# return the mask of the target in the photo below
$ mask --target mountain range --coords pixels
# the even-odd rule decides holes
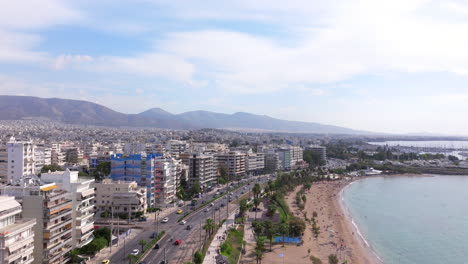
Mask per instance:
[[[249,131],[309,133],[348,134],[369,134],[369,132],[354,130],[342,127],[309,122],[290,121],[278,119],[264,115],[258,115],[242,112],[227,114],[204,111],[193,111],[176,114],[171,113],[159,108],[153,108],[138,114],[124,114],[98,104],[86,101],[52,98],[43,98],[27,96],[0,96],[0,120],[14,120],[43,118],[71,124],[76,124],[121,127],[149,127],[175,129],[189,129],[212,128]]]

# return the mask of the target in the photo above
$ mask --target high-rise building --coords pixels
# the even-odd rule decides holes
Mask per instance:
[[[94,179],[88,178],[80,178],[77,171],[69,171],[68,169],[65,171],[59,171],[48,173],[43,173],[41,176],[41,180],[46,183],[56,183],[61,188],[71,193],[72,205],[72,216],[73,220],[72,225],[72,245],[74,248],[83,246],[91,242],[94,237],[93,235],[94,227],[94,207],[95,191],[92,185],[94,183]]]
[[[255,153],[251,151],[250,151],[246,153],[246,172],[250,174],[251,175],[257,175],[261,173],[264,170],[265,166],[265,160],[264,153]]]
[[[0,183],[7,183],[8,181],[8,155],[7,146],[2,144],[0,144]]]
[[[315,145],[311,145],[306,147],[306,150],[310,151],[315,154],[319,156],[322,161],[326,161],[326,147],[324,146]]]
[[[7,144],[8,159],[7,174],[7,180],[10,182],[18,182],[25,175],[35,175],[35,166],[34,146],[31,142],[21,141],[16,141],[13,136]]]
[[[280,162],[281,160],[281,165],[283,169],[287,170],[291,169],[292,165],[292,157],[291,153],[292,153],[291,149],[287,148],[281,148],[277,150],[277,151]]]
[[[212,155],[198,154],[191,154],[189,161],[189,184],[191,185],[196,182],[199,182],[201,187],[204,188],[208,187],[216,182],[217,177],[216,168],[214,161],[214,157]]]
[[[227,171],[228,175],[232,178],[240,178],[246,175],[246,154],[242,152],[236,151],[231,151],[227,152],[223,152],[214,154],[217,164],[217,168],[218,170],[224,167]]]
[[[282,167],[281,162],[279,158],[279,154],[277,153],[273,150],[268,150],[265,154],[264,158],[265,162],[265,170],[268,171],[274,171],[282,169]]]
[[[176,199],[177,173],[177,161],[171,157],[166,157],[160,156],[155,159],[154,167],[155,166],[154,188],[155,196],[155,201],[156,207],[163,207],[168,205]]]
[[[0,263],[28,264],[33,263],[34,259],[33,253],[34,249],[34,231],[33,229],[36,224],[36,219],[22,219],[20,216],[22,212],[21,205],[16,201],[14,197],[6,196],[0,196],[0,204],[2,205],[0,209]],[[35,262],[41,263],[41,259]]]
[[[6,195],[13,196],[23,206],[22,216],[31,219],[36,218],[36,224],[34,227],[34,261],[31,263],[40,264],[60,264],[65,263],[70,260],[69,252],[72,250],[72,227],[73,223],[72,214],[72,206],[71,194],[64,190],[59,189],[55,183],[49,184],[41,185],[36,181],[22,179],[20,186],[6,185],[0,187],[0,195]]]
[[[159,154],[151,154],[143,155],[139,154],[131,155],[126,157],[120,154],[111,156],[111,179],[115,181],[136,181],[140,187],[147,187],[147,197],[148,207],[155,207],[155,191],[154,187],[155,183],[155,176],[156,172],[155,167],[155,160],[163,155]]]

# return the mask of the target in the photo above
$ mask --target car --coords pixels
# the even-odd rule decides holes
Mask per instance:
[[[206,207],[204,210],[204,212],[209,212],[210,211],[209,207]]]
[[[141,262],[138,263],[140,264],[147,264],[147,262],[143,261]]]
[[[226,205],[223,203],[222,202],[220,206],[223,207]]]
[[[175,212],[178,214],[182,214],[183,212],[183,210],[181,209],[179,209]]]
[[[180,240],[175,240],[174,245],[180,245],[182,241]]]
[[[159,243],[156,243],[154,247],[152,248],[155,249],[159,249],[160,247]]]
[[[244,191],[241,191],[241,194],[244,194]]]
[[[167,223],[169,221],[168,217],[166,217],[162,219],[161,222],[163,223]]]
[[[156,238],[158,233],[157,232],[153,232],[150,237],[150,239],[152,239]]]
[[[187,225],[186,228],[186,230],[191,230],[192,229],[192,225]]]
[[[214,203],[210,203],[210,206],[214,206]]]
[[[133,249],[131,253],[130,254],[134,256],[137,256],[139,254],[139,250],[137,249]]]
[[[220,209],[217,207],[216,206],[215,211],[218,211]]]
[[[168,262],[164,260],[163,260],[158,264],[168,264]]]
[[[188,222],[186,220],[182,220],[179,224],[182,225],[184,225]]]
[[[110,260],[106,259],[104,260],[103,261],[102,259],[101,264],[110,264]]]

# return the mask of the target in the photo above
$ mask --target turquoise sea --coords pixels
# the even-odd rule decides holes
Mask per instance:
[[[343,201],[361,232],[378,256],[386,263],[417,264],[421,263],[430,264],[457,264],[468,263],[468,176],[437,176],[423,177],[387,177],[367,178],[354,182],[343,190]]]

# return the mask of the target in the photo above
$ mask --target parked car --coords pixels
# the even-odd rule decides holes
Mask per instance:
[[[164,217],[166,218],[163,218],[161,222],[163,223],[167,223],[169,221],[168,217]]]
[[[192,229],[192,225],[187,225],[186,228],[186,230],[191,230]]]
[[[159,243],[156,243],[153,249],[159,249],[160,247]]]
[[[215,211],[218,211],[219,209],[219,207],[217,207],[216,206]]]
[[[139,250],[137,249],[135,249],[131,251],[133,252],[129,253],[134,256],[137,256],[139,254]]]
[[[156,238],[158,233],[157,232],[153,232],[150,237],[150,239],[152,239]]]
[[[182,241],[180,240],[176,240],[174,243],[174,245],[180,245]]]
[[[214,206],[214,203],[210,203],[210,206]]]

